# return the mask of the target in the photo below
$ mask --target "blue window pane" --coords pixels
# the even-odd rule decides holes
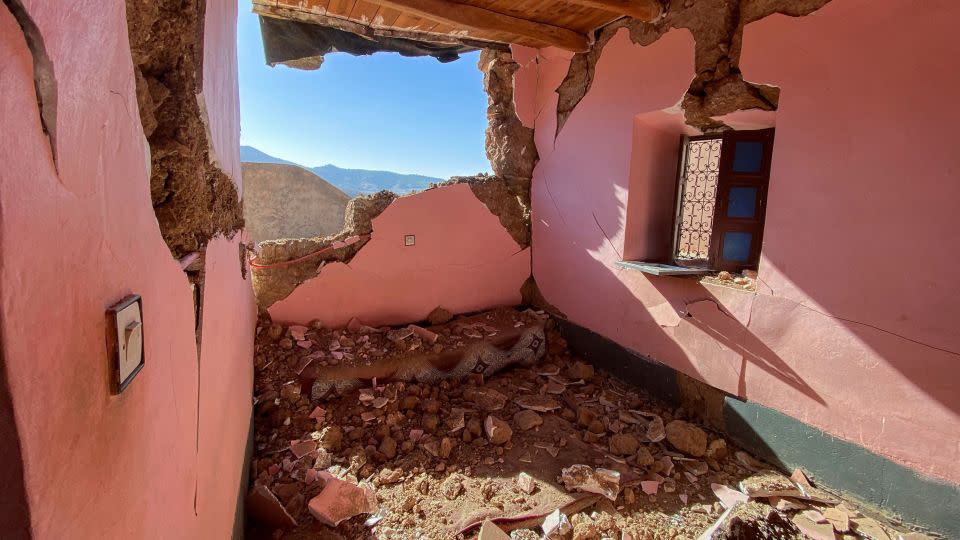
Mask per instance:
[[[731,218],[754,218],[756,209],[757,187],[736,186],[730,188],[728,203],[727,216]]]
[[[730,261],[747,261],[749,258],[752,239],[752,233],[746,232],[731,232],[724,233],[722,251],[722,259]]]
[[[733,171],[739,173],[759,173],[762,165],[764,144],[761,142],[752,142],[742,141],[736,143],[733,164]]]

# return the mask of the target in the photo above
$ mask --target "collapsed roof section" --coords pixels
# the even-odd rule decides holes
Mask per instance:
[[[354,55],[368,55],[378,52],[395,52],[408,57],[431,56],[444,63],[459,59],[460,53],[472,51],[476,48],[462,44],[441,44],[407,38],[361,34],[321,25],[283,19],[261,16],[260,21],[266,61],[270,66],[281,64],[300,69],[319,69],[325,55],[332,52],[342,52]]]
[[[253,0],[253,9],[260,17],[267,62],[271,65],[282,64],[301,69],[316,69],[321,65],[325,54],[336,51],[365,56],[379,51],[396,52],[406,56],[431,56],[442,62],[455,61],[461,53],[479,48],[505,50],[513,43],[535,47],[553,46],[576,52],[586,51],[593,42],[596,30],[625,16],[650,22],[663,16],[661,0],[567,0],[545,3],[538,0],[464,0],[457,2],[438,0]]]

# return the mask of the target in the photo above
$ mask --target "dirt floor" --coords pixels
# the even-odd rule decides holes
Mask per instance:
[[[482,314],[425,328],[373,329],[354,322],[351,331],[296,326],[287,328],[262,320],[257,339],[255,447],[247,505],[249,538],[322,539],[434,539],[475,538],[485,518],[497,522],[484,524],[482,540],[553,538],[593,539],[756,538],[924,538],[901,533],[828,492],[812,486],[800,471],[789,479],[688,418],[686,411],[671,409],[570,355],[564,342],[546,316],[528,310]],[[342,395],[310,401],[313,377],[354,378],[358,371],[327,369],[345,359],[356,368],[385,365],[396,375],[398,364],[422,362],[432,354],[448,358],[439,375],[451,373],[450,354],[492,341],[505,328],[534,328],[545,328],[547,345],[536,365],[514,365],[490,377],[479,374],[428,382],[365,379],[343,387]]]

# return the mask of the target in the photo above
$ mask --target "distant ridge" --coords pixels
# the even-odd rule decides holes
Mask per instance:
[[[402,194],[427,188],[429,184],[442,182],[446,179],[412,174],[404,174],[387,171],[356,169],[346,169],[330,165],[325,165],[311,168],[275,157],[250,146],[241,146],[241,161],[247,163],[271,163],[296,165],[312,172],[338,188],[351,197],[361,194],[374,193],[383,190],[388,190],[398,194]]]

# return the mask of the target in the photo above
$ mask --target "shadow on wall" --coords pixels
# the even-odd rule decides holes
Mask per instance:
[[[690,82],[691,38],[672,31],[648,47],[632,46],[625,31],[607,44],[592,86],[552,145],[543,143],[534,185],[535,276],[548,300],[579,324],[718,387],[774,407],[889,456],[916,469],[956,481],[956,418],[960,405],[956,389],[960,336],[948,326],[960,318],[960,282],[954,274],[955,252],[939,248],[943,232],[955,229],[952,207],[960,192],[948,173],[960,166],[943,129],[943,109],[921,95],[933,88],[955,88],[960,75],[937,68],[946,52],[957,48],[946,25],[958,8],[940,2],[933,11],[913,14],[912,28],[927,28],[907,52],[884,40],[885,9],[864,20],[865,2],[834,2],[806,20],[775,15],[749,26],[744,48],[744,74],[782,86],[758,293],[703,285],[692,279],[648,276],[613,265],[625,255],[662,253],[664,244],[652,245],[671,226],[661,217],[656,228],[637,230],[632,220],[637,209],[674,208],[655,201],[675,186],[675,157],[664,167],[631,162],[634,114],[655,115],[670,108]],[[645,200],[631,182],[645,166],[671,187]],[[872,58],[894,58],[898,67],[879,74],[863,57],[866,49]],[[553,132],[549,106],[537,121],[538,132]],[[877,91],[865,98],[860,84],[868,79]],[[892,264],[891,257],[902,261],[924,260],[924,265]],[[910,133],[931,133],[920,146]],[[541,63],[545,79],[557,67]],[[864,28],[851,38],[851,20]],[[811,51],[810,31],[820,37]],[[643,75],[657,72],[656,85]],[[890,103],[912,104],[891,110]]]

